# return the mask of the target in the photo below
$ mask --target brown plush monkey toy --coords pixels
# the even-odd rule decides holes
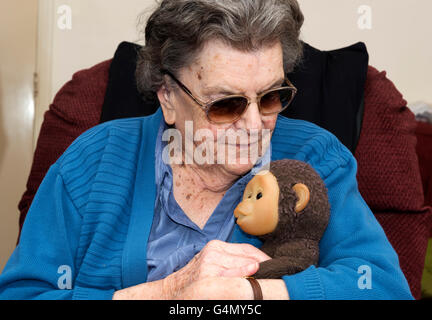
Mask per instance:
[[[258,279],[277,279],[284,275],[297,273],[309,267],[318,263],[319,253],[319,242],[327,226],[330,214],[330,206],[328,201],[327,188],[318,174],[311,166],[304,162],[286,159],[270,162],[270,171],[261,171],[249,182],[245,189],[242,202],[234,209],[234,214],[237,219],[237,223],[244,232],[258,237],[263,243],[261,250],[273,259],[261,263],[258,272],[253,276]]]

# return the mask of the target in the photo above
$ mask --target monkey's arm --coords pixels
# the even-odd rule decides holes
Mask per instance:
[[[258,279],[278,279],[285,275],[290,275],[306,270],[309,266],[318,264],[319,252],[319,248],[316,242],[304,239],[297,239],[280,245],[264,244],[262,250],[274,258],[272,259],[261,263],[258,272],[253,276]],[[273,248],[270,255],[268,252],[270,248]]]
[[[254,274],[254,278],[259,279],[280,279],[282,276],[294,274],[302,271],[306,269],[313,264],[313,259],[307,257],[303,257],[283,256],[260,263],[258,273]]]

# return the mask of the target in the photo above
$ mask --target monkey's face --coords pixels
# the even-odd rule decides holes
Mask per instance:
[[[273,232],[276,228],[278,221],[279,186],[276,178],[271,172],[266,171],[258,174],[249,182],[245,189],[242,202],[238,205],[234,211],[234,215],[237,219],[237,223],[243,231],[251,235],[258,236],[264,235]]]

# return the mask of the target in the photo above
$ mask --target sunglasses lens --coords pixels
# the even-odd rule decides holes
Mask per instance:
[[[210,120],[216,123],[227,123],[232,122],[237,119],[242,115],[246,108],[248,104],[248,100],[243,97],[232,97],[230,98],[222,99],[213,103],[210,107],[208,111],[208,116]]]
[[[246,97],[238,97],[231,97],[219,100],[213,103],[208,110],[208,116],[210,120],[216,123],[229,123],[235,121],[243,114],[249,103]],[[261,97],[260,104],[261,113],[266,115],[278,113],[288,106],[292,100],[295,92],[290,88],[281,88],[269,92]]]
[[[280,112],[290,103],[293,97],[294,93],[293,89],[287,88],[283,88],[276,90],[272,91],[266,94],[262,97],[260,102],[261,112],[264,114],[272,114]]]

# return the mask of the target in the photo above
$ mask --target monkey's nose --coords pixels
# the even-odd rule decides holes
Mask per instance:
[[[251,214],[242,211],[238,209],[236,209],[235,208],[234,213],[235,218],[239,218],[243,216],[247,216]]]
[[[253,207],[252,204],[244,201],[238,205],[234,211],[234,215],[237,219],[238,218],[241,216],[248,216],[252,214],[253,210],[252,211]]]

